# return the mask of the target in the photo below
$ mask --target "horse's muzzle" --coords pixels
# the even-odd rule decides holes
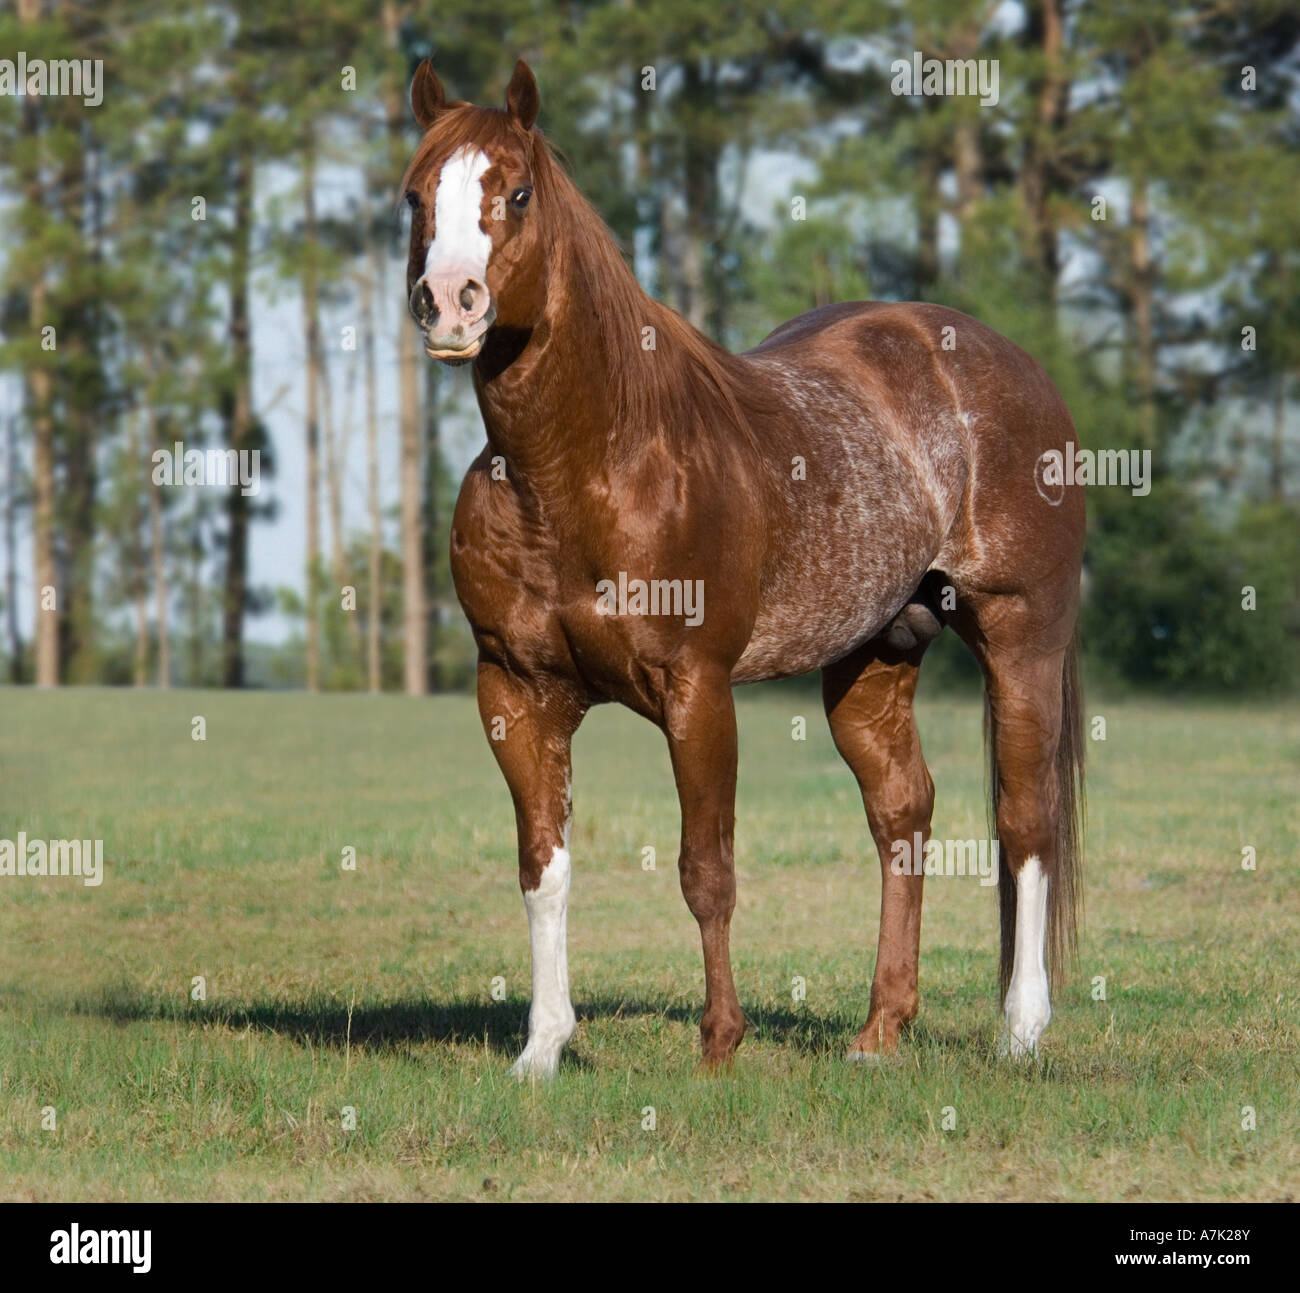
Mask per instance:
[[[412,289],[409,303],[412,314],[423,331],[426,352],[432,357],[449,362],[464,361],[474,357],[481,348],[483,338],[496,316],[496,308],[481,273],[465,263],[440,265],[421,276]]]
[[[421,325],[425,351],[430,357],[453,365],[470,361],[480,352],[487,333],[495,321],[497,310],[494,302],[489,304],[486,313],[470,325],[460,322],[449,328],[440,327],[438,318]]]

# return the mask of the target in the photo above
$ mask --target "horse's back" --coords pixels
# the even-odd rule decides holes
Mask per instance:
[[[1040,429],[1044,448],[1055,446],[1059,422],[1069,423],[1068,410],[1048,375],[1031,355],[983,322],[949,307],[923,302],[854,301],[815,308],[778,326],[742,358],[763,365],[777,364],[793,372],[836,373],[844,380],[876,389],[890,404],[902,404],[918,411],[927,403],[950,406],[978,436],[981,422],[986,433],[996,429],[996,418],[986,417],[1023,400],[1031,402],[1029,422]]]
[[[876,301],[851,301],[824,305],[805,312],[779,325],[746,354],[753,355],[774,347],[796,344],[845,321],[862,320],[901,304],[906,306],[916,303],[895,303]]]

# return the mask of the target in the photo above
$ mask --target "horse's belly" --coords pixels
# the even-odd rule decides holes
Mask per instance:
[[[753,633],[731,676],[739,683],[793,675],[833,663],[883,631],[911,597],[934,562],[960,508],[968,474],[958,423],[942,409],[933,412],[919,429],[871,409],[866,395],[822,382],[802,398],[802,407],[815,411],[823,433],[791,436],[789,452],[807,457],[803,475],[783,479],[769,520],[768,557]],[[786,382],[798,397],[798,375],[786,373]]]
[[[875,552],[839,550],[808,554],[805,559],[785,566],[762,600],[750,641],[732,673],[733,682],[742,683],[796,675],[831,664],[883,631],[919,585],[934,554],[929,544],[906,553],[879,549]]]

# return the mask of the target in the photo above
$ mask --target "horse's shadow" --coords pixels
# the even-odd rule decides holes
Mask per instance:
[[[164,1019],[179,1022],[218,1023],[235,1030],[260,1029],[302,1044],[335,1048],[354,1046],[383,1051],[423,1044],[478,1044],[504,1056],[518,1055],[527,1037],[528,1002],[514,997],[501,1002],[458,999],[443,1001],[413,997],[375,1004],[350,1004],[337,1000],[257,1000],[249,1002],[222,1000],[198,1004],[142,995],[132,990],[117,990],[94,1001],[77,1003],[75,1013],[98,1016],[123,1024]],[[845,1016],[821,1014],[802,1008],[770,1008],[751,1005],[747,1008],[748,1036],[777,1042],[808,1054],[840,1053],[856,1031]],[[574,1003],[579,1022],[654,1017],[696,1028],[701,1007],[663,999],[600,996]]]

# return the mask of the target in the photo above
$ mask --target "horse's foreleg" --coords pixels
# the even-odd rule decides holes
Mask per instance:
[[[566,941],[567,901],[570,879],[570,742],[585,709],[563,685],[524,683],[491,662],[481,662],[478,671],[478,705],[488,739],[508,784],[515,806],[518,837],[520,882],[529,921],[532,985],[528,1043],[512,1071],[516,1076],[551,1076],[556,1070],[561,1052],[577,1026],[569,992]]]
[[[730,1061],[745,1031],[745,1022],[733,982],[729,953],[729,928],[736,897],[733,853],[735,788],[737,767],[737,733],[729,676],[722,670],[715,676],[694,675],[676,680],[664,700],[664,722],[679,798],[682,823],[679,867],[682,892],[701,929],[707,998],[701,1023],[703,1060],[711,1068]]]
[[[900,1029],[914,1018],[919,1008],[919,951],[924,875],[921,866],[930,831],[935,788],[923,758],[913,712],[913,699],[924,645],[904,654],[885,644],[877,643],[823,671],[823,698],[835,744],[856,777],[880,859],[882,880],[879,938],[867,1023],[847,1053],[850,1059],[896,1051]],[[893,868],[900,842],[906,845],[901,856],[915,866]]]

